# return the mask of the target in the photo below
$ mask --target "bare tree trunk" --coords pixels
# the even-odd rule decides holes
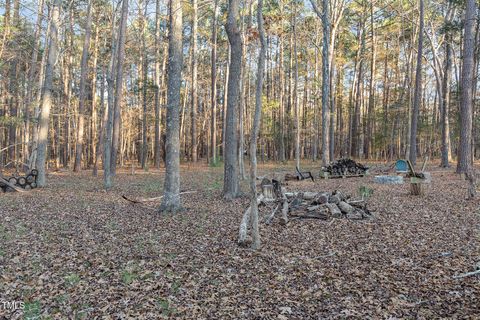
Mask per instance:
[[[211,118],[211,151],[212,163],[215,165],[217,162],[217,150],[216,146],[217,142],[217,90],[216,86],[217,68],[216,64],[217,56],[217,16],[218,0],[214,0],[213,15],[212,23],[211,54],[211,105],[212,109]]]
[[[36,165],[38,172],[37,183],[38,187],[44,187],[46,184],[46,164],[50,111],[52,104],[53,77],[54,69],[57,61],[58,31],[58,27],[60,23],[60,0],[55,0],[52,4],[52,13],[49,38],[49,45],[47,65],[46,64],[45,75],[42,104],[39,119],[38,146]]]
[[[160,138],[160,125],[161,121],[160,102],[160,92],[161,88],[160,77],[160,13],[160,0],[156,0],[155,21],[155,81],[155,125],[154,158],[154,165],[156,169],[160,168],[161,157]]]
[[[284,57],[283,42],[283,36],[280,35],[279,38],[279,77],[280,87],[279,92],[280,114],[280,138],[279,155],[279,159],[282,163],[286,161],[285,152],[286,152],[285,145],[285,124],[286,126],[285,117],[285,103],[284,99],[285,87],[285,82],[283,61]]]
[[[459,158],[457,164],[457,173],[465,173],[472,167],[472,152],[471,148],[472,142],[472,103],[473,97],[472,93],[473,87],[473,78],[475,39],[474,31],[477,9],[476,0],[467,0],[466,5],[464,28],[463,51],[461,84],[460,117],[461,120],[460,133]]]
[[[417,131],[419,111],[421,102],[422,94],[422,62],[423,48],[424,26],[424,0],[420,0],[419,4],[420,4],[419,30],[418,39],[417,62],[414,97],[411,121],[410,146],[410,151],[409,158],[412,164],[415,165],[417,156]]]
[[[322,163],[325,167],[329,162],[329,143],[333,143],[329,139],[329,112],[330,90],[330,68],[329,61],[330,63],[329,51],[330,31],[329,4],[329,0],[322,0],[322,7],[323,13],[321,19],[322,19],[323,35],[322,62]]]
[[[261,244],[260,239],[258,217],[258,210],[256,186],[257,166],[256,150],[257,148],[257,139],[259,131],[262,107],[262,93],[265,62],[266,45],[265,32],[263,24],[263,16],[262,12],[263,6],[263,0],[258,0],[257,17],[258,27],[261,46],[258,60],[258,64],[256,86],[256,91],[255,110],[251,137],[250,150],[251,163],[250,166],[250,181],[251,203],[251,208],[252,234],[253,235],[252,248],[256,250],[260,249]]]
[[[114,116],[114,105],[115,77],[116,64],[117,48],[116,35],[115,12],[112,19],[112,42],[111,55],[107,74],[108,98],[107,105],[104,111],[106,115],[106,122],[104,135],[105,135],[103,150],[104,186],[106,190],[112,187],[111,159],[112,153],[113,120]]]
[[[181,2],[180,0],[170,0],[169,50],[168,67],[167,78],[167,116],[166,121],[167,125],[166,130],[166,170],[164,186],[164,196],[160,208],[160,212],[176,212],[181,208],[180,197],[180,160],[179,151],[180,147],[179,126],[179,112],[181,100],[180,92],[181,86],[181,77],[183,58],[182,47],[182,20],[183,16]]]
[[[147,13],[148,1],[145,1],[144,6],[144,12],[142,13],[141,20],[142,46],[143,55],[142,78],[143,76],[142,85],[142,104],[143,108],[142,121],[142,136],[141,165],[142,169],[146,169],[148,160],[148,117],[147,98],[148,76],[148,54],[146,40],[147,35],[146,32],[146,24],[145,17]]]
[[[293,10],[293,18],[292,16],[293,24],[292,26],[293,30],[293,43],[294,49],[293,47],[294,65],[294,82],[293,93],[292,97],[294,106],[295,126],[295,159],[296,167],[300,169],[300,133],[301,129],[300,128],[298,94],[298,67],[297,44],[296,22],[297,18],[297,5],[293,2],[294,9]]]
[[[82,52],[81,65],[80,86],[79,101],[78,122],[77,126],[76,147],[76,153],[74,165],[74,171],[78,173],[81,169],[81,163],[83,150],[84,138],[85,107],[86,93],[86,84],[88,73],[88,59],[89,53],[88,53],[90,42],[91,35],[92,13],[92,2],[93,1],[89,0],[87,10],[87,17],[84,42]]]
[[[228,77],[227,107],[226,112],[225,135],[225,153],[224,176],[224,186],[223,191],[225,199],[233,199],[237,197],[239,193],[238,168],[238,154],[237,128],[238,108],[242,62],[242,49],[243,45],[238,25],[239,13],[239,0],[229,0],[229,5],[227,18],[226,29],[230,45],[230,61]]]
[[[443,96],[441,110],[441,143],[441,167],[449,167],[451,158],[450,130],[449,125],[450,92],[450,84],[452,76],[452,40],[451,31],[447,30],[445,32],[445,42],[444,46],[445,50],[444,67],[444,74],[442,86],[442,92]],[[450,4],[445,20],[445,24],[450,23],[454,12]]]
[[[198,7],[197,0],[192,0],[192,29],[191,40],[192,44],[191,51],[191,65],[192,69],[191,94],[191,159],[193,163],[197,162],[197,118],[197,106],[198,102],[197,91],[197,45],[198,13]]]
[[[35,29],[34,40],[35,38],[35,44],[32,50],[32,55],[30,63],[30,68],[28,76],[27,89],[26,95],[25,110],[25,137],[24,139],[27,146],[25,154],[25,162],[27,162],[29,158],[30,154],[30,149],[33,153],[33,147],[30,146],[30,114],[32,105],[34,101],[34,86],[36,77],[38,55],[40,44],[41,37],[40,37],[43,18],[44,0],[40,0],[38,5],[37,18]],[[35,125],[34,127],[33,131],[36,131]],[[41,90],[41,87],[36,89]],[[1,157],[0,160],[1,163]]]
[[[114,111],[113,126],[111,158],[111,174],[115,175],[116,172],[117,158],[120,140],[120,135],[121,109],[121,105],[123,85],[123,70],[125,46],[126,31],[128,14],[128,0],[123,0],[122,7],[122,12],[118,36],[117,53],[115,88]]]
[[[364,155],[366,159],[369,159],[372,145],[372,138],[373,132],[372,128],[374,120],[375,96],[375,84],[376,62],[376,39],[375,35],[374,14],[374,6],[371,1],[370,8],[370,14],[371,40],[372,44],[371,55],[370,74],[369,95],[367,115],[367,127],[364,145]]]

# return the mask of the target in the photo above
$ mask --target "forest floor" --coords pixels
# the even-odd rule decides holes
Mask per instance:
[[[261,224],[262,249],[257,252],[237,246],[238,226],[248,203],[247,196],[231,202],[224,202],[221,196],[223,168],[182,166],[182,190],[197,190],[182,197],[184,212],[164,217],[156,212],[159,203],[131,204],[120,197],[154,197],[162,194],[164,172],[160,171],[121,171],[115,180],[115,187],[109,192],[102,191],[102,177],[94,178],[89,170],[80,174],[61,172],[48,174],[48,188],[21,193],[0,194],[0,318],[110,319],[156,319],[162,316],[190,319],[309,319],[330,318],[389,319],[408,318],[478,318],[480,311],[480,276],[452,279],[455,275],[475,270],[475,263],[480,260],[480,200],[466,201],[466,182],[449,170],[430,167],[433,181],[424,196],[409,196],[408,185],[374,185],[372,176],[360,178],[290,182],[286,190],[332,191],[336,189],[356,196],[361,185],[375,189],[368,203],[377,218],[370,220],[294,220],[284,227],[276,221],[270,225]],[[23,311],[11,312],[1,305],[6,301],[24,302]],[[259,175],[275,171],[285,173],[289,168],[272,165],[260,166]]]

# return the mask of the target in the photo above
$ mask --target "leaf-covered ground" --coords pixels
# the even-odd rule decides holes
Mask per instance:
[[[79,174],[63,172],[49,174],[49,187],[23,194],[14,193],[0,194],[0,316],[7,318],[157,319],[164,316],[191,319],[285,319],[354,318],[370,319],[393,318],[478,318],[480,314],[480,275],[454,280],[452,276],[473,270],[480,259],[479,200],[465,201],[466,183],[451,171],[431,167],[433,181],[424,197],[410,197],[407,185],[384,186],[374,184],[372,177],[289,183],[287,190],[331,191],[336,189],[355,195],[361,185],[373,188],[374,192],[369,202],[377,218],[369,221],[329,220],[293,220],[286,227],[274,222],[271,226],[261,225],[262,251],[256,252],[240,248],[236,244],[239,223],[249,200],[245,197],[232,202],[224,202],[221,197],[222,168],[182,167],[182,190],[198,190],[183,197],[184,211],[174,216],[160,216],[154,207],[159,203],[131,204],[120,197],[124,194],[133,197],[154,197],[162,194],[164,172],[121,172],[116,179],[115,189],[103,192],[101,177],[94,179],[89,171]],[[24,303],[23,311],[10,312],[1,306],[2,301],[20,301]],[[284,167],[263,166],[258,174],[286,171]]]

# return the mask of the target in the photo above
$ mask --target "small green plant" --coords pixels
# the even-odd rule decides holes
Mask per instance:
[[[23,318],[26,320],[30,320],[39,319],[41,315],[41,305],[40,301],[35,300],[37,301],[27,302],[24,303],[23,314]]]
[[[359,194],[362,198],[362,199],[366,200],[372,195],[374,191],[373,189],[366,186],[360,186],[359,189]]]
[[[72,274],[67,275],[64,280],[65,284],[69,287],[73,287],[74,286],[80,282],[80,276],[74,273],[70,273]]]

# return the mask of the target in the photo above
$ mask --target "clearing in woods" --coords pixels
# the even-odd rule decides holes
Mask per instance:
[[[197,190],[182,197],[184,211],[174,216],[163,216],[156,213],[159,202],[133,204],[120,197],[155,197],[162,194],[164,171],[137,172],[133,175],[128,171],[119,172],[114,188],[109,193],[102,190],[102,177],[92,178],[90,172],[75,174],[64,172],[50,174],[48,187],[23,193],[0,194],[0,300],[23,301],[25,315],[59,318],[74,317],[89,319],[108,315],[112,318],[152,318],[165,317],[227,319],[256,318],[303,319],[359,317],[436,318],[448,316],[467,319],[479,313],[480,282],[477,277],[451,278],[456,275],[475,270],[474,264],[480,257],[479,200],[465,201],[466,182],[450,171],[431,166],[433,181],[424,196],[416,197],[409,195],[408,185],[379,185],[373,183],[373,177],[290,182],[286,190],[331,191],[337,189],[356,196],[361,185],[375,189],[368,202],[377,219],[354,221],[345,219],[321,220],[292,220],[284,227],[276,221],[270,225],[260,224],[262,247],[259,253],[237,246],[238,226],[249,200],[246,196],[230,203],[221,199],[223,168],[182,167],[182,191]],[[260,166],[259,176],[276,171],[283,174],[292,168],[286,167]],[[16,316],[3,309],[4,316]]]

